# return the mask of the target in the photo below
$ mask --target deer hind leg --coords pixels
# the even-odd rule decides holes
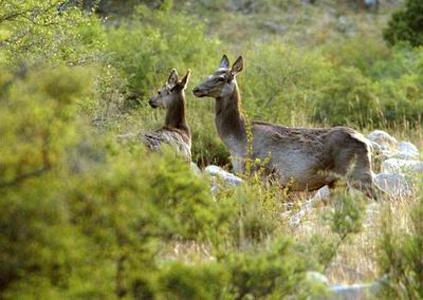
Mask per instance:
[[[352,162],[353,165],[350,176],[350,184],[355,188],[360,190],[366,194],[370,198],[377,200],[381,197],[382,192],[375,184],[373,178],[373,173],[371,168],[371,164],[370,153],[366,146],[355,153],[354,158]]]
[[[366,145],[354,140],[358,145],[355,147],[349,148],[339,152],[336,158],[334,172],[341,176],[345,176],[350,186],[363,192],[370,198],[377,200],[380,194],[379,190],[373,181],[373,173],[371,167],[370,154]]]

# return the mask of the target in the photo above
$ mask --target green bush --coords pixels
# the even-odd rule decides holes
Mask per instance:
[[[119,296],[130,293],[140,282],[140,275],[134,270],[149,269],[154,273],[155,265],[154,257],[159,246],[170,239],[184,239],[206,241],[213,238],[220,223],[218,204],[210,196],[208,183],[191,172],[190,168],[171,151],[166,151],[161,155],[148,153],[139,145],[123,148],[92,130],[87,130],[82,118],[76,118],[77,110],[76,103],[83,100],[89,93],[85,77],[89,70],[63,67],[47,71],[29,71],[25,77],[11,80],[6,74],[0,83],[2,89],[0,115],[4,121],[0,125],[3,141],[0,147],[1,161],[0,167],[1,215],[1,279],[0,294],[8,299],[28,295],[38,295],[42,298],[67,296],[72,297],[105,297],[112,294]]]
[[[163,299],[222,299],[228,293],[227,288],[229,274],[228,273],[225,266],[221,264],[211,263],[192,266],[176,262],[162,266],[158,279],[159,293]]]
[[[376,90],[375,84],[368,78],[362,75],[360,71],[352,67],[343,67],[335,70],[336,75],[328,82],[324,86],[319,99],[316,103],[314,110],[314,117],[316,121],[328,123],[334,125],[355,124],[361,127],[374,123],[379,124],[383,118],[383,111]]]
[[[320,89],[331,75],[330,65],[320,55],[313,53],[306,53],[297,48],[285,46],[275,42],[261,45],[246,53],[245,66],[245,71],[239,75],[239,84],[245,108],[251,118],[258,119],[280,123],[284,123],[288,126],[294,123],[303,123],[308,119]]]
[[[123,72],[129,82],[130,88],[144,96],[148,95],[163,83],[163,74],[168,75],[170,69],[177,68],[182,73],[190,67],[197,78],[201,76],[200,70],[207,70],[207,67],[211,68],[210,62],[217,59],[209,54],[214,52],[218,55],[218,40],[211,38],[206,38],[203,27],[197,23],[191,18],[182,14],[175,14],[167,10],[152,10],[144,6],[139,6],[131,21],[125,23],[115,29],[111,29],[108,35],[108,46],[110,53],[111,63]]]
[[[230,292],[235,299],[256,298],[273,298],[282,299],[292,297],[300,298],[306,295],[312,295],[314,286],[307,283],[305,276],[307,265],[299,256],[295,255],[290,241],[286,239],[281,239],[271,244],[268,249],[262,249],[257,253],[245,253],[229,255],[225,260],[225,265],[227,265],[230,273]]]
[[[415,47],[423,45],[423,21],[421,17],[423,14],[423,5],[422,1],[418,0],[407,0],[406,4],[404,9],[400,10],[393,14],[391,19],[389,22],[387,27],[384,32],[384,37],[387,42],[392,45],[403,42],[407,42],[411,45]]]
[[[194,266],[186,265],[176,262],[168,263],[161,267],[157,278],[158,294],[167,299],[241,299],[258,298],[283,299],[291,297],[300,298],[323,292],[323,287],[318,284],[307,281],[306,272],[308,266],[300,255],[295,254],[292,243],[287,239],[280,239],[263,248],[259,248],[258,251],[246,251],[239,253],[229,253],[223,258],[215,262],[205,263]]]
[[[57,0],[39,1],[18,1],[14,0],[0,3],[0,30],[4,37],[0,37],[2,45],[0,52],[0,62],[11,66],[22,63],[31,64],[38,64],[47,62],[61,62],[65,61],[70,64],[77,65],[100,60],[102,56],[99,51],[103,48],[105,39],[104,31],[98,18],[85,14],[73,6],[60,14],[58,7],[61,2]]]
[[[418,198],[416,202],[411,208],[409,212],[411,217],[411,227],[409,232],[405,232],[400,228],[394,227],[393,214],[392,210],[387,210],[383,216],[382,224],[383,234],[379,241],[379,264],[381,275],[385,277],[381,293],[387,298],[406,299],[421,299],[423,296],[423,262],[422,258],[423,248],[423,199],[421,191],[422,187],[420,183]]]

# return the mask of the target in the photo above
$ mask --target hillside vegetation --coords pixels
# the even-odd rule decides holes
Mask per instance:
[[[210,192],[210,179],[196,174],[170,149],[151,154],[139,143],[119,144],[116,138],[119,134],[157,129],[163,125],[164,111],[151,109],[147,101],[165,81],[173,67],[183,74],[191,68],[192,78],[187,90],[188,121],[193,134],[192,159],[201,168],[213,163],[231,171],[229,153],[217,135],[214,123],[214,100],[194,97],[190,90],[217,68],[223,52],[233,59],[242,54],[245,60],[244,71],[237,77],[247,118],[301,127],[349,126],[364,133],[377,128],[412,142],[423,150],[423,47],[420,40],[399,41],[389,38],[396,29],[390,15],[407,4],[402,1],[380,1],[379,9],[362,7],[358,1],[222,0],[183,1],[65,1],[5,0],[0,5],[0,299],[253,299],[308,298],[326,293],[325,285],[309,276],[311,270],[324,273],[332,283],[368,282],[384,277],[387,283],[379,297],[417,299],[423,297],[422,235],[423,189],[421,176],[413,179],[414,189],[410,196],[373,203],[362,195],[346,192],[342,186],[297,227],[290,226],[288,215],[299,210],[312,193],[289,194],[278,186],[263,183],[259,174],[243,174],[246,183],[232,188],[219,181],[217,194]]]

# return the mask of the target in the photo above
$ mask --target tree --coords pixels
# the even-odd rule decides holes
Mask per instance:
[[[399,42],[407,42],[414,47],[418,46],[423,45],[423,1],[419,0],[407,0],[406,4],[405,9],[400,10],[393,14],[391,19],[389,22],[387,27],[384,32],[384,37],[387,42],[391,45],[395,45]]]

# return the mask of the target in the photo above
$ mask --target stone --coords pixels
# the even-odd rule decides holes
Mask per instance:
[[[375,297],[378,293],[381,288],[381,284],[378,282],[373,282],[375,283],[365,284],[341,285],[336,285],[329,287],[329,294],[327,299],[340,300],[370,299],[373,299],[372,296]]]
[[[404,196],[409,195],[412,191],[404,175],[400,174],[392,173],[379,173],[374,177],[374,181],[377,186],[390,195],[395,196]]]
[[[304,204],[300,211],[295,214],[290,218],[289,225],[294,227],[299,225],[300,224],[302,219],[315,207],[317,203],[324,199],[328,198],[330,195],[330,191],[329,186],[325,185],[316,192],[311,199],[307,200]]]
[[[311,199],[311,201],[317,201],[321,200],[326,199],[330,196],[330,190],[328,186],[326,185],[325,185],[317,191]]]
[[[383,172],[388,173],[423,173],[423,162],[418,160],[410,160],[391,158],[382,162],[382,168]]]
[[[311,282],[314,283],[319,283],[324,285],[327,286],[329,285],[329,281],[327,277],[323,274],[319,272],[313,271],[307,271],[306,274],[306,279]]]
[[[398,144],[397,140],[386,132],[381,130],[375,130],[368,134],[367,139],[379,145],[382,149],[382,150],[386,150],[392,148],[396,148],[397,144]]]
[[[394,155],[394,158],[407,159],[417,159],[419,156],[419,152],[416,146],[410,142],[406,141],[401,141],[398,145],[397,150],[398,148],[398,152]]]
[[[206,167],[204,171],[212,176],[213,176],[217,177],[221,179],[225,182],[232,185],[240,185],[243,181],[242,179],[238,177],[233,174],[228,172],[217,166],[213,165],[210,165]]]

